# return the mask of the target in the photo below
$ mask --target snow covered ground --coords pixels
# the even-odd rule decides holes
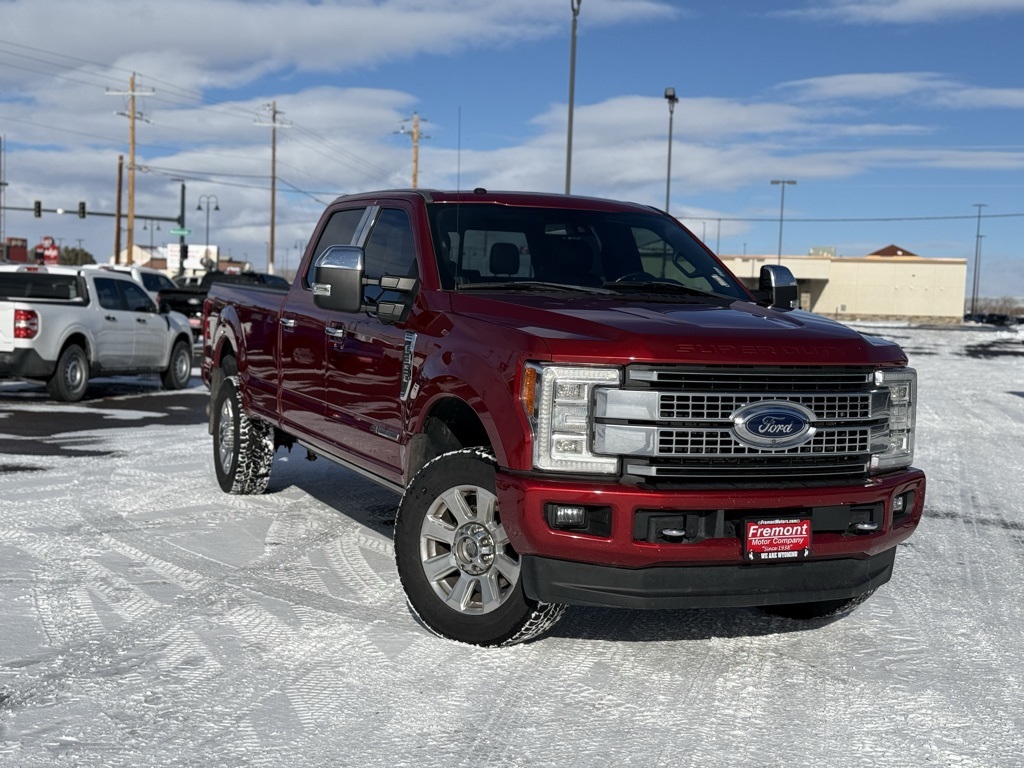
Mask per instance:
[[[162,393],[139,397],[106,428],[53,435],[57,455],[18,455],[9,442],[25,439],[11,426],[38,416],[41,403],[0,396],[0,559],[0,766],[771,766],[1024,766],[1024,335],[1006,331],[872,326],[863,330],[899,340],[920,374],[916,463],[930,475],[925,521],[897,556],[895,578],[853,614],[839,621],[799,624],[744,609],[643,612],[574,608],[544,640],[508,649],[480,650],[437,638],[418,625],[405,606],[392,558],[390,531],[397,499],[349,471],[293,453],[279,456],[267,495],[232,498],[221,493],[213,477],[210,440],[200,422],[164,426],[151,412]],[[199,414],[207,393],[198,385],[191,393]],[[81,415],[78,406],[66,409],[69,424]]]

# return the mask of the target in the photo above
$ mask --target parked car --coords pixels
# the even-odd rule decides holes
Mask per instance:
[[[157,306],[159,306],[161,293],[168,290],[175,290],[178,286],[162,271],[149,267],[134,265],[108,265],[89,265],[97,268],[129,275],[146,290]]]
[[[399,494],[394,543],[397,571],[413,613],[436,634],[477,645],[509,645],[540,635],[560,619],[566,604],[660,609],[754,606],[792,618],[820,618],[849,612],[891,577],[898,548],[917,528],[924,507],[926,476],[913,466],[917,374],[898,345],[796,308],[799,286],[788,268],[763,265],[758,291],[752,293],[678,220],[647,206],[590,197],[477,191],[406,190],[340,197],[325,209],[288,293],[241,285],[215,284],[206,298],[202,376],[211,389],[210,423],[216,477],[225,493],[261,493],[267,488],[277,446],[301,448],[355,470]]]
[[[191,337],[187,319],[179,313],[162,311],[135,280],[120,271],[70,267],[0,267],[0,377],[44,381],[52,398],[72,402],[82,399],[92,375],[159,373],[166,389],[182,389],[188,384],[192,366]]]
[[[1015,320],[1009,314],[995,313],[988,313],[983,316],[982,322],[992,325],[999,326],[1007,326],[1015,323]]]

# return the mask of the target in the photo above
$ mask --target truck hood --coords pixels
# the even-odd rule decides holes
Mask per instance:
[[[464,314],[528,336],[546,345],[554,359],[579,362],[611,359],[644,362],[706,363],[748,365],[851,365],[906,364],[907,358],[897,344],[877,337],[866,336],[827,318],[799,310],[781,311],[742,301],[714,304],[683,301],[651,300],[636,296],[546,295],[489,295],[453,294],[451,308],[456,315]]]

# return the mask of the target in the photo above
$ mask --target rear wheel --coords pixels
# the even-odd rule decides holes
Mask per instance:
[[[479,449],[464,449],[445,454],[426,464],[411,483],[399,507],[395,532],[396,563],[411,609],[434,633],[454,640],[484,646],[512,645],[540,635],[556,624],[566,610],[564,605],[539,603],[525,598],[520,577],[520,557],[513,549],[502,524],[495,491],[495,461],[491,455]]]
[[[192,360],[192,351],[187,342],[179,340],[175,343],[170,356],[168,367],[162,373],[161,377],[164,388],[172,390],[179,390],[186,387],[191,376]]]
[[[213,441],[215,470],[218,482],[223,491],[234,494],[259,494],[264,492],[268,484],[274,455],[273,427],[265,421],[246,415],[242,409],[238,376],[231,376],[224,380],[218,390],[214,408],[214,420]]]
[[[772,615],[798,620],[816,619],[842,616],[851,612],[870,597],[876,590],[872,589],[852,598],[824,601],[766,606],[761,607],[762,612]]]
[[[67,402],[76,402],[82,399],[87,389],[89,376],[89,362],[85,352],[78,344],[71,344],[62,351],[53,375],[47,382],[48,393],[55,399]]]

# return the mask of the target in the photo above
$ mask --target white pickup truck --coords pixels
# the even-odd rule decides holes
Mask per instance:
[[[0,378],[45,381],[52,398],[73,403],[84,396],[90,376],[121,374],[160,373],[164,388],[183,389],[190,379],[192,364],[192,339],[187,317],[175,312],[160,312],[146,291],[126,274],[70,267],[1,266],[0,271]]]

